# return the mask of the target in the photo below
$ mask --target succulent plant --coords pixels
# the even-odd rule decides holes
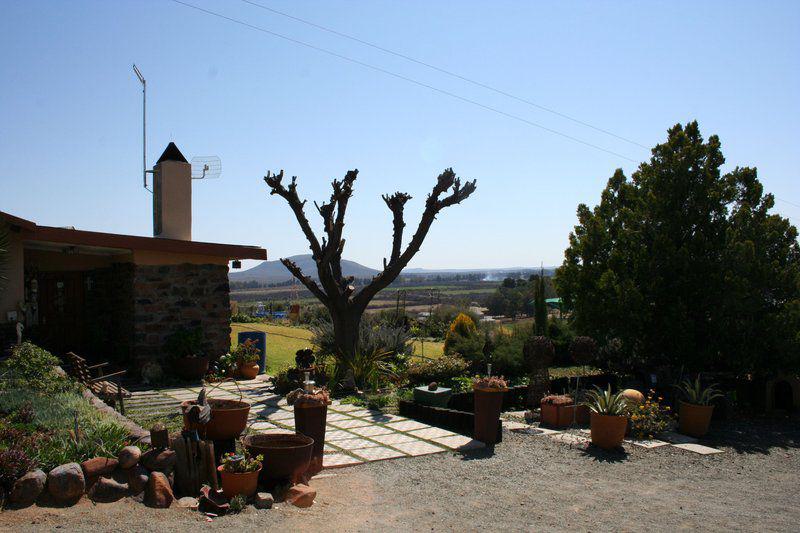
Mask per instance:
[[[306,348],[301,349],[296,352],[295,361],[297,368],[307,369],[313,367],[316,359],[313,352],[311,348],[306,347]]]
[[[331,403],[329,391],[324,387],[309,392],[299,388],[287,394],[286,398],[289,405],[310,407],[311,406],[315,406],[330,405]]]
[[[587,392],[587,404],[592,412],[602,415],[615,416],[624,416],[627,412],[628,403],[622,392],[612,393],[612,391],[610,383],[605,391],[597,387],[593,390]]]
[[[507,389],[507,383],[505,379],[501,376],[492,376],[480,377],[476,376],[473,380],[473,387],[477,389]]]
[[[721,392],[714,383],[707,387],[703,387],[700,381],[700,375],[698,375],[693,383],[689,379],[685,380],[677,387],[684,397],[686,402],[697,405],[710,405],[712,401],[723,396]]]
[[[567,406],[574,405],[574,401],[572,397],[568,395],[550,395],[543,397],[541,403],[547,405],[563,406]]]

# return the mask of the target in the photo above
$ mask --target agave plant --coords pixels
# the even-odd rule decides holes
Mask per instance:
[[[697,405],[710,405],[712,401],[723,396],[721,392],[714,383],[706,387],[701,386],[700,377],[699,373],[694,382],[687,379],[677,386],[678,389],[685,398],[686,402]]]
[[[627,402],[621,391],[613,394],[610,383],[605,391],[596,386],[594,390],[586,392],[587,398],[586,403],[591,411],[601,415],[618,416],[626,415],[627,409]]]

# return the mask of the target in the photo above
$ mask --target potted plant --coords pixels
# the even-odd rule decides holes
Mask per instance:
[[[474,438],[487,444],[492,445],[497,442],[499,420],[503,401],[504,393],[508,390],[507,383],[502,377],[476,377],[473,380],[475,421],[474,426]]]
[[[693,383],[686,379],[678,388],[685,400],[679,401],[679,432],[695,437],[702,437],[708,432],[714,408],[712,401],[723,396],[719,389],[713,384],[707,387],[702,387],[699,374]]]
[[[577,405],[571,395],[548,395],[543,398],[541,402],[541,424],[556,428],[562,428],[570,426],[574,423],[581,424],[585,424],[589,422],[589,408],[586,404]]]
[[[311,461],[305,476],[309,478],[322,470],[327,414],[327,407],[331,402],[328,390],[324,387],[320,389],[312,389],[308,390],[300,389],[290,392],[287,396],[287,402],[294,406],[295,428],[297,433],[308,436],[314,440],[314,444]]]
[[[588,400],[587,404],[591,412],[590,421],[591,440],[594,445],[607,450],[618,448],[624,440],[628,422],[626,412],[628,404],[621,392],[612,393],[610,383],[605,391],[596,386],[594,390],[587,392]]]
[[[257,491],[258,479],[262,467],[263,455],[258,455],[251,457],[247,451],[242,454],[225,453],[221,459],[221,463],[218,468],[222,481],[222,489],[225,496],[229,499],[239,495],[246,497],[250,497]]]
[[[167,338],[165,348],[171,360],[173,371],[180,377],[187,380],[201,380],[208,370],[210,358],[202,353],[203,334],[201,328],[189,329],[181,328]]]
[[[238,345],[234,353],[234,355],[237,365],[237,373],[241,378],[251,380],[256,378],[259,372],[259,367],[258,362],[260,357],[261,351],[256,347],[256,343],[252,339],[248,339]]]

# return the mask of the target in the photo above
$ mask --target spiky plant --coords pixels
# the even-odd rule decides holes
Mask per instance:
[[[723,396],[722,392],[717,387],[715,383],[707,387],[703,387],[700,381],[699,373],[694,382],[687,379],[677,386],[678,389],[684,397],[686,402],[697,405],[710,405],[712,401]]]
[[[591,411],[601,415],[616,416],[622,416],[626,414],[627,407],[627,403],[621,391],[613,394],[610,383],[605,391],[597,387],[593,390],[587,392],[587,404]]]

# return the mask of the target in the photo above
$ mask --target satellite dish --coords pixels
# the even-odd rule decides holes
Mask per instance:
[[[215,179],[220,177],[222,167],[220,158],[216,156],[198,156],[191,159],[191,175],[192,179]]]

